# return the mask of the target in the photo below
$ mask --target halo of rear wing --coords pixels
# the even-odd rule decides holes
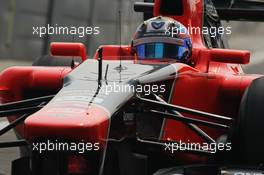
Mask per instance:
[[[259,1],[245,0],[212,0],[220,17],[221,20],[234,21],[249,21],[264,22],[264,0],[263,2]],[[154,7],[154,3],[152,2],[135,2],[134,6],[134,10],[137,12],[143,12],[146,16],[150,17],[152,15]]]

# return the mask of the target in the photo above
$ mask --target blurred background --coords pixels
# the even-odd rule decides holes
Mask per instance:
[[[26,64],[34,61],[38,57],[49,53],[49,43],[53,41],[79,41],[85,43],[88,49],[88,56],[93,56],[97,47],[102,44],[114,44],[119,43],[119,14],[118,12],[121,8],[122,14],[121,20],[122,26],[122,43],[126,44],[130,42],[131,37],[137,26],[143,20],[143,14],[133,12],[133,5],[135,1],[144,1],[142,0],[74,0],[0,0],[0,63],[2,67],[7,67],[14,64]],[[262,49],[264,42],[262,37],[264,33],[264,24],[251,22],[224,22],[224,25],[232,26],[232,35],[228,35],[229,48],[250,50],[252,54],[251,64],[244,67],[244,71],[252,73],[264,73],[263,64],[264,66],[264,57]],[[37,35],[33,35],[33,27],[48,26],[46,24],[62,26],[89,26],[93,27],[100,26],[100,37],[94,35],[90,35],[82,38],[65,35],[59,35],[45,36],[41,38]]]
[[[0,71],[8,67],[15,65],[31,65],[34,60],[38,57],[49,53],[49,43],[52,41],[79,41],[85,43],[88,48],[88,56],[93,56],[97,47],[102,44],[114,44],[119,43],[119,12],[120,8],[122,12],[121,28],[122,32],[122,44],[129,44],[131,37],[137,26],[143,19],[143,14],[133,12],[133,2],[141,0],[0,0]],[[232,35],[228,35],[229,48],[250,50],[252,54],[250,64],[243,67],[246,73],[264,73],[264,43],[263,39],[264,33],[264,23],[246,22],[223,22],[224,26],[232,26]],[[100,37],[93,35],[81,38],[64,35],[55,35],[41,38],[33,34],[33,27],[48,26],[46,24],[62,26],[100,26]],[[18,157],[18,149],[13,148],[11,149],[0,149],[0,173],[10,174],[10,162]],[[16,136],[10,132],[0,137],[0,141],[9,140],[14,140]],[[0,129],[8,123],[4,120],[0,120]]]
[[[122,41],[128,41],[131,37],[131,35],[142,18],[142,14],[136,13],[133,10],[134,0],[113,0],[109,1],[105,0],[36,0],[0,0],[0,59],[24,60],[33,61],[37,56],[48,54],[49,43],[53,41],[78,41],[84,43],[88,48],[88,54],[92,56],[96,48],[101,44],[115,44],[119,39],[119,15],[118,11],[122,10]],[[100,37],[92,35],[82,38],[65,35],[59,35],[45,36],[41,38],[36,35],[33,35],[33,27],[43,27],[48,25],[53,26],[83,26],[100,27]]]

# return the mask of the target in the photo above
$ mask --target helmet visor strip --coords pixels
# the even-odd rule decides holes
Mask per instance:
[[[176,59],[177,61],[181,61],[182,58],[186,49],[184,46],[174,44],[162,43],[145,43],[147,44],[143,44],[136,46],[136,49],[137,55],[140,60],[149,59],[160,59],[158,60],[165,59]]]

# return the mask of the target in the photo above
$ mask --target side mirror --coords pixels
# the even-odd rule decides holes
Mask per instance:
[[[52,56],[78,56],[82,58],[82,62],[86,60],[87,58],[86,52],[86,48],[84,44],[80,43],[76,43],[58,42],[52,42],[50,46],[50,51]]]
[[[236,64],[248,64],[250,61],[250,52],[248,51],[237,50],[225,49],[209,49],[210,55],[210,61],[225,63]]]

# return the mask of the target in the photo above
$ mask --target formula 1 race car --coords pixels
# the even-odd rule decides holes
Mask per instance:
[[[23,67],[11,67],[3,71],[0,75],[0,117],[8,117],[10,124],[4,128],[0,130],[1,135],[14,128],[19,140],[0,143],[0,148],[11,147],[21,147],[21,158],[12,161],[12,175],[19,175],[75,175],[79,174],[122,175],[147,175],[151,174],[160,175],[185,174],[189,175],[236,174],[262,174],[264,159],[263,123],[264,103],[264,79],[262,75],[249,75],[242,72],[241,64],[249,63],[250,53],[246,51],[226,49],[222,36],[210,36],[196,33],[191,35],[193,42],[191,64],[168,61],[139,60],[133,53],[130,45],[103,45],[99,47],[93,59],[87,59],[85,46],[80,43],[51,43],[50,50],[53,57],[48,56],[38,59],[33,66]],[[230,1],[216,1],[216,9],[209,0],[155,0],[155,3],[135,3],[135,10],[145,12],[145,17],[152,16],[149,12],[154,11],[153,16],[168,16],[178,20],[186,26],[197,27],[201,28],[205,25],[212,27],[219,27],[220,23],[218,13],[223,20],[249,20],[260,21],[264,19],[262,11],[256,7],[257,2],[245,1],[225,6]],[[81,58],[80,62],[74,61],[73,57]]]

